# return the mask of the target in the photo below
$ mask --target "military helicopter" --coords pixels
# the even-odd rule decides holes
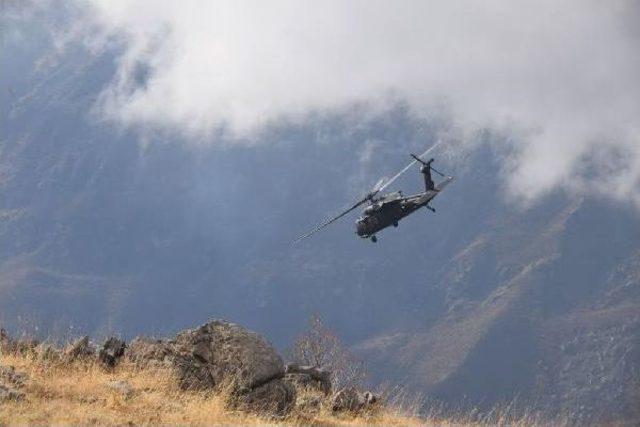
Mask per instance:
[[[439,141],[419,156],[411,154],[414,160],[390,179],[381,178],[367,195],[350,207],[338,215],[321,223],[313,229],[297,238],[294,243],[298,242],[309,237],[362,205],[367,204],[360,217],[356,221],[356,233],[359,237],[370,239],[373,243],[377,242],[376,233],[392,225],[397,228],[400,220],[424,206],[430,211],[435,213],[435,209],[428,204],[453,180],[453,177],[444,174],[432,167],[433,157],[426,162],[421,158],[440,145]],[[424,177],[425,191],[409,196],[405,196],[399,191],[378,196],[380,192],[384,190],[409,169],[417,163],[421,164],[420,171]],[[444,179],[436,185],[432,178],[433,171]]]

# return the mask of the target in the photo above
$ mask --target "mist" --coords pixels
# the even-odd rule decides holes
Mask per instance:
[[[503,168],[506,196],[525,205],[555,190],[600,194],[640,206],[640,100],[640,58],[637,3],[629,1],[599,2],[592,1],[440,2],[269,2],[245,2],[97,1],[79,8],[82,12],[65,37],[81,38],[94,52],[113,42],[123,46],[117,60],[117,72],[95,102],[98,115],[121,124],[146,129],[171,129],[182,133],[186,140],[215,144],[221,133],[238,143],[259,142],[259,131],[275,123],[303,123],[311,113],[333,111],[358,102],[375,111],[383,110],[398,99],[406,100],[417,115],[427,116],[442,107],[452,112],[467,143],[478,129],[497,129],[511,134]],[[593,162],[611,173],[592,173]]]

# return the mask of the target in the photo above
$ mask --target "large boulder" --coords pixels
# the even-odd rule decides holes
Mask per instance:
[[[145,337],[137,337],[128,344],[125,353],[125,359],[129,362],[141,367],[168,367],[172,366],[174,351],[171,342]]]
[[[213,388],[223,384],[231,384],[235,391],[250,391],[284,375],[284,362],[273,346],[261,336],[238,325],[218,320],[213,320],[193,330],[187,330],[177,335],[172,344],[174,353],[173,360],[178,372],[180,383],[183,388],[196,389],[204,389]]]
[[[288,412],[294,404],[296,395],[294,385],[283,379],[285,371],[283,360],[272,345],[259,335],[238,325],[220,320],[213,320],[197,328],[181,332],[173,340],[160,340],[141,337],[134,339],[127,347],[125,354],[126,360],[139,366],[148,367],[169,367],[175,369],[181,388],[202,390],[227,387],[231,394],[230,404],[238,409],[279,416]]]

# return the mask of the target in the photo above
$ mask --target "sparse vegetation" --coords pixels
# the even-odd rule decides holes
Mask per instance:
[[[298,408],[284,418],[276,419],[229,409],[227,405],[228,395],[224,390],[216,392],[188,391],[182,390],[169,371],[158,368],[141,369],[129,363],[122,363],[113,370],[108,371],[92,360],[78,360],[71,362],[43,360],[38,353],[2,355],[1,366],[13,366],[17,371],[25,373],[28,379],[24,386],[25,398],[18,401],[7,401],[1,404],[0,425],[41,425],[45,424],[72,425],[101,424],[105,425],[142,424],[165,425],[229,425],[233,424],[250,425],[274,424],[293,425],[379,425],[474,426],[497,425],[522,426],[549,425],[531,414],[515,416],[509,406],[480,417],[474,411],[446,418],[438,410],[420,417],[411,406],[411,396],[399,393],[397,399],[378,411],[356,415],[350,414],[335,414],[325,405],[321,405],[317,411],[309,411]],[[307,398],[309,391],[299,390],[298,400]]]
[[[209,390],[187,389],[181,386],[176,371],[165,365],[141,365],[125,357],[112,367],[106,366],[87,346],[86,339],[81,338],[63,349],[44,343],[14,341],[0,353],[0,382],[15,388],[19,397],[0,399],[0,425],[40,425],[44,424],[73,425],[99,424],[104,425],[142,424],[163,425],[275,425],[373,425],[476,426],[495,425],[528,426],[549,424],[531,414],[515,410],[509,406],[481,415],[473,411],[450,414],[436,409],[426,414],[420,412],[423,402],[412,394],[398,388],[383,392],[384,400],[357,412],[333,410],[333,396],[319,389],[294,382],[297,391],[294,408],[282,417],[267,413],[235,409],[233,390],[224,386]],[[300,349],[314,349],[315,353],[304,353],[326,358],[314,360],[328,362],[337,354],[344,363],[348,354],[336,336],[330,334],[317,318],[305,339],[296,341],[305,345]],[[310,337],[322,337],[319,342]],[[86,351],[76,351],[82,347]],[[325,348],[322,343],[331,345]]]
[[[25,399],[4,401],[0,414],[0,425],[51,424],[75,425],[98,424],[114,425],[133,424],[178,425],[209,425],[232,424],[255,425],[268,423],[334,425],[370,424],[391,425],[419,425],[422,420],[404,415],[393,410],[357,416],[343,415],[334,415],[329,408],[323,407],[311,414],[296,409],[284,419],[275,419],[230,409],[228,405],[228,394],[225,390],[210,392],[181,390],[171,371],[158,368],[141,369],[125,361],[110,371],[105,369],[93,360],[78,360],[70,362],[43,360],[37,352],[27,354],[3,355],[0,364],[14,367],[17,371],[25,373],[28,379],[22,389],[25,394]]]
[[[295,340],[291,352],[291,356],[294,362],[301,364],[324,368],[331,372],[331,382],[336,390],[352,386],[361,386],[366,376],[366,370],[363,362],[355,357],[344,345],[338,336],[325,325],[320,317],[313,314],[309,319],[308,329]]]

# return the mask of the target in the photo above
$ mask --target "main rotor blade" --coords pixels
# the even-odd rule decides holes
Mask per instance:
[[[376,192],[382,191],[408,170],[417,163],[417,160],[414,160],[389,180],[384,183]],[[439,140],[418,157],[422,157],[426,155],[441,144],[443,141]]]
[[[371,192],[371,193],[375,193],[379,192],[381,187],[382,187],[385,182],[387,178],[385,177],[383,177],[378,180],[378,181],[374,186]]]
[[[360,206],[366,202],[369,198],[364,198],[351,207],[344,211],[338,215],[318,225],[313,229],[305,234],[298,237],[293,243],[296,243],[304,239],[309,237],[347,214]]]

